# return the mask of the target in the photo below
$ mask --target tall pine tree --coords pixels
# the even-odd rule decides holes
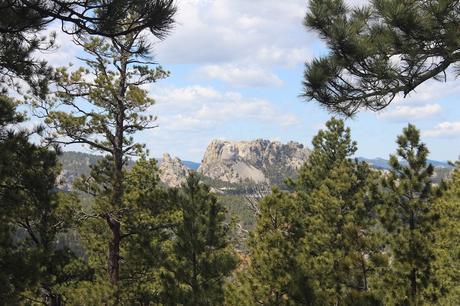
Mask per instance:
[[[163,276],[164,289],[163,294],[163,304],[168,305],[180,305],[201,306],[222,305],[224,298],[224,283],[231,273],[237,266],[238,261],[233,248],[229,240],[229,226],[225,221],[225,211],[214,195],[210,193],[209,187],[200,182],[198,175],[192,172],[180,192],[178,200],[178,207],[181,214],[178,224],[174,229],[175,233],[172,248],[172,253],[166,264]]]
[[[256,228],[251,234],[249,241],[248,265],[236,274],[236,281],[227,287],[226,305],[315,305],[314,293],[311,288],[310,271],[298,262],[298,256],[302,249],[303,240],[306,236],[304,218],[305,210],[296,197],[289,193],[274,189],[272,193],[259,202],[260,213],[257,220]]]
[[[379,297],[374,293],[372,281],[379,267],[385,267],[387,260],[382,252],[383,246],[377,234],[374,205],[369,193],[374,187],[375,173],[365,164],[359,163],[351,159],[356,150],[356,143],[351,140],[350,130],[344,126],[344,122],[333,118],[326,123],[326,129],[319,132],[313,141],[313,151],[305,165],[301,168],[298,179],[290,183],[294,189],[293,193],[276,191],[261,202],[259,219],[250,244],[250,264],[246,271],[242,272],[237,283],[229,288],[229,301],[250,305],[379,305]]]
[[[392,256],[392,275],[388,291],[395,299],[395,303],[399,305],[418,305],[434,303],[437,298],[430,295],[427,289],[430,285],[436,286],[434,269],[436,233],[440,226],[439,219],[439,213],[436,207],[436,200],[440,190],[432,185],[431,178],[434,169],[432,165],[427,163],[428,149],[420,140],[420,134],[416,127],[409,123],[397,140],[398,147],[396,155],[392,155],[390,159],[391,171],[383,180],[385,202],[381,210],[381,220],[388,233],[390,248],[390,252]]]
[[[123,225],[120,238],[120,258],[122,262],[117,286],[111,286],[106,276],[107,270],[106,264],[107,242],[111,236],[111,232],[101,215],[104,215],[111,198],[111,160],[104,159],[98,164],[93,166],[90,176],[84,176],[76,181],[75,187],[92,196],[91,206],[87,207],[81,216],[85,220],[80,228],[80,234],[89,263],[95,271],[95,280],[75,286],[70,300],[72,304],[84,304],[88,299],[97,304],[105,303],[127,305],[142,305],[157,304],[161,302],[161,273],[166,260],[172,251],[171,242],[174,236],[173,230],[179,222],[179,216],[177,194],[176,190],[165,190],[159,187],[158,171],[155,160],[151,160],[141,157],[130,169],[125,169],[124,178],[124,195],[121,208],[123,215],[119,220]]]
[[[29,140],[30,131],[15,131],[8,128],[9,124],[16,123],[24,119],[15,110],[14,101],[4,98],[0,107],[0,218],[1,222],[0,243],[2,247],[0,254],[0,277],[2,281],[0,288],[0,295],[5,303],[10,304],[38,300],[47,305],[61,305],[63,301],[62,291],[71,283],[92,276],[82,260],[78,259],[75,253],[67,247],[59,244],[59,235],[64,234],[74,226],[76,221],[73,215],[78,200],[72,195],[59,192],[57,185],[57,178],[60,172],[56,152],[33,144]]]
[[[76,43],[82,46],[88,57],[84,61],[87,67],[69,71],[64,68],[57,69],[55,79],[57,91],[55,95],[43,101],[39,101],[36,105],[45,111],[47,124],[55,131],[51,141],[63,144],[77,144],[86,145],[94,150],[102,152],[108,156],[106,170],[110,171],[107,176],[110,195],[106,203],[101,204],[99,216],[104,219],[111,232],[108,245],[107,265],[108,277],[111,283],[115,284],[119,281],[120,261],[120,245],[122,238],[122,220],[125,215],[123,200],[125,190],[124,183],[124,171],[128,158],[140,152],[144,146],[134,142],[133,135],[141,131],[155,127],[154,117],[142,114],[155,102],[142,87],[165,77],[169,74],[161,68],[153,65],[149,56],[149,46],[140,29],[115,39],[95,38],[85,35],[79,36]],[[120,32],[134,26],[140,16],[136,11],[127,11]]]
[[[460,299],[460,162],[456,162],[456,167],[451,176],[447,181],[447,188],[442,196],[436,203],[436,209],[440,216],[440,225],[435,234],[436,238],[435,249],[436,260],[434,264],[434,268],[437,282],[430,289],[436,295],[440,297],[439,302],[440,305],[455,305]]]
[[[357,149],[356,144],[351,138],[350,129],[345,127],[344,122],[333,118],[326,123],[326,130],[321,130],[313,140],[313,151],[308,161],[300,171],[300,175],[295,187],[305,209],[304,221],[306,225],[303,249],[299,256],[302,263],[309,269],[312,276],[316,298],[327,304],[345,304],[349,305],[360,304],[379,304],[377,297],[373,294],[371,281],[378,267],[384,266],[386,261],[381,251],[383,244],[379,243],[379,238],[376,232],[375,211],[374,203],[370,197],[370,193],[376,174],[365,164],[351,159]]]

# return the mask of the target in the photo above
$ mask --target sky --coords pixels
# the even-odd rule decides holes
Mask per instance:
[[[214,139],[239,141],[243,140],[266,139],[283,142],[298,141],[309,147],[313,137],[324,124],[332,116],[314,101],[308,102],[301,98],[304,64],[316,56],[326,55],[328,51],[318,36],[303,26],[303,19],[307,11],[307,0],[177,0],[178,10],[175,27],[165,40],[153,42],[152,52],[155,60],[171,73],[170,77],[148,86],[148,90],[157,103],[148,112],[157,116],[158,128],[140,133],[136,140],[146,144],[152,156],[159,157],[166,152],[186,160],[200,162],[208,144]],[[377,113],[365,111],[346,121],[359,148],[357,155],[369,158],[379,157],[386,158],[396,150],[395,138],[408,123],[414,123],[422,132],[422,139],[431,151],[430,158],[438,160],[456,160],[460,154],[460,105],[457,100],[460,90],[460,81],[451,76],[446,83],[431,81],[424,84],[406,99],[399,98],[385,111]],[[58,33],[59,50],[46,55],[46,59],[55,66],[65,65],[82,53],[65,34]],[[349,5],[362,5],[366,0],[348,0]]]

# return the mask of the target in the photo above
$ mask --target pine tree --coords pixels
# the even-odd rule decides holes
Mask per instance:
[[[370,193],[375,186],[375,174],[367,165],[350,159],[356,150],[356,143],[351,140],[350,130],[344,126],[344,122],[333,118],[326,123],[326,130],[321,130],[313,140],[313,150],[308,160],[300,170],[298,179],[290,182],[295,192],[287,193],[276,190],[261,202],[259,219],[250,244],[250,265],[239,277],[239,282],[229,288],[229,300],[248,305],[380,305],[379,298],[374,292],[372,281],[378,268],[385,266],[387,261],[382,251],[383,246],[377,233],[374,205]]]
[[[172,250],[172,255],[166,265],[163,275],[164,290],[163,294],[163,304],[168,305],[188,305],[192,306],[209,305],[222,305],[224,298],[223,286],[225,280],[237,266],[237,260],[229,240],[229,227],[225,222],[225,212],[223,208],[217,201],[216,197],[210,193],[209,187],[201,183],[197,174],[191,173],[181,191],[178,200],[179,210],[181,214],[178,226],[174,229],[175,233]]]
[[[437,282],[431,289],[435,295],[440,297],[439,302],[440,305],[455,305],[460,299],[460,204],[460,163],[457,161],[455,170],[447,182],[447,188],[443,195],[436,203],[436,208],[440,216],[440,225],[435,234],[436,239],[435,246],[435,250],[436,260],[434,264],[434,268]]]
[[[301,251],[305,236],[304,208],[294,195],[275,189],[272,193],[259,202],[260,213],[258,217],[256,227],[249,240],[248,268],[237,274],[237,280],[227,289],[226,305],[315,305],[314,293],[311,288],[310,271],[298,261],[298,256]]]
[[[96,0],[86,1],[82,0],[70,1],[64,1],[52,0],[44,2],[40,1],[36,2],[22,0],[16,1],[1,0],[0,5],[0,13],[4,17],[0,23],[0,32],[10,34],[18,33],[31,29],[38,30],[54,21],[60,22],[62,30],[70,34],[78,34],[84,32],[88,34],[113,38],[144,30],[150,30],[156,37],[161,38],[167,33],[173,22],[172,17],[176,10],[173,0],[134,0],[106,1]],[[126,27],[125,17],[127,9],[135,13],[137,18],[131,23],[131,27]]]
[[[368,305],[379,305],[378,298],[373,294],[371,280],[377,268],[385,265],[385,258],[381,253],[382,245],[375,230],[376,226],[374,204],[369,195],[375,179],[375,175],[366,164],[350,159],[356,150],[356,143],[351,140],[350,128],[345,128],[343,121],[332,119],[326,123],[326,130],[320,131],[313,141],[313,151],[308,161],[301,170],[296,189],[305,208],[304,221],[306,225],[303,250],[299,255],[299,261],[309,268],[315,285],[313,288],[319,300],[326,304]]]
[[[10,168],[9,161],[17,150],[19,140],[23,140],[25,136],[16,134],[7,127],[11,124],[14,124],[23,120],[23,117],[15,111],[15,105],[13,100],[2,95],[0,98],[0,179],[0,270],[0,299],[6,303],[14,304],[18,302],[20,293],[24,292],[29,285],[35,281],[30,274],[25,272],[31,270],[27,264],[28,260],[24,257],[19,256],[19,250],[14,247],[14,228],[10,222],[10,218],[13,212],[11,208],[4,203],[5,192],[9,187],[16,169]]]
[[[427,163],[428,150],[424,144],[420,142],[420,134],[416,127],[409,124],[397,140],[398,147],[396,155],[392,155],[390,159],[391,171],[383,181],[385,202],[381,210],[381,220],[388,233],[391,248],[393,277],[387,292],[395,297],[395,303],[403,305],[419,305],[435,302],[435,297],[429,295],[427,288],[431,285],[436,286],[433,267],[435,256],[436,233],[439,228],[439,213],[436,207],[436,199],[440,190],[432,185],[431,178],[434,169],[432,165]]]
[[[0,254],[0,278],[2,282],[0,293],[3,303],[15,304],[28,299],[39,300],[48,305],[60,305],[63,301],[62,292],[66,285],[91,276],[85,265],[68,246],[58,245],[59,235],[64,234],[74,226],[73,212],[78,202],[73,195],[60,193],[57,188],[57,179],[60,169],[58,165],[56,152],[33,144],[29,140],[30,132],[9,130],[7,124],[16,123],[25,118],[15,113],[15,104],[9,99],[3,98],[0,108],[0,190],[0,243],[2,247]]]
[[[154,117],[142,114],[155,102],[142,87],[165,77],[169,74],[160,67],[154,67],[149,57],[149,46],[140,30],[114,39],[98,38],[82,35],[75,41],[82,46],[89,58],[83,60],[87,67],[69,71],[65,68],[57,69],[55,79],[57,91],[53,97],[35,103],[37,107],[41,107],[46,115],[46,124],[56,132],[51,139],[54,143],[87,145],[94,150],[102,152],[108,156],[106,160],[109,171],[105,184],[111,193],[107,203],[101,203],[99,216],[104,219],[111,231],[109,242],[107,266],[108,276],[111,283],[115,284],[119,281],[120,261],[120,245],[122,237],[122,225],[119,220],[124,218],[123,200],[125,189],[124,171],[128,158],[142,152],[143,146],[134,142],[133,135],[144,130],[154,128]],[[121,30],[128,29],[141,17],[135,12],[128,11]]]
[[[158,171],[155,160],[150,160],[143,156],[130,168],[125,170],[124,195],[121,209],[124,213],[119,220],[123,225],[120,237],[120,257],[123,263],[120,267],[119,280],[116,287],[111,286],[106,276],[106,245],[111,236],[111,232],[104,219],[99,216],[104,214],[111,197],[111,161],[106,159],[101,160],[99,164],[92,167],[91,174],[87,177],[82,177],[75,182],[75,187],[92,196],[93,202],[82,215],[85,220],[80,229],[80,233],[90,265],[95,270],[96,276],[93,281],[80,284],[75,288],[70,301],[75,304],[81,304],[90,299],[95,304],[105,303],[127,305],[147,305],[160,303],[161,282],[160,278],[162,269],[166,259],[172,253],[171,244],[174,234],[173,229],[177,226],[179,219],[177,192],[173,190],[165,190],[159,187]]]
[[[38,60],[35,55],[36,51],[54,50],[54,34],[47,38],[42,34],[49,24],[57,21],[61,23],[61,30],[71,35],[77,35],[85,33],[95,36],[101,36],[113,38],[145,30],[149,30],[156,38],[164,38],[171,28],[176,10],[173,0],[155,0],[147,1],[143,0],[101,1],[97,0],[87,1],[80,0],[74,1],[22,1],[0,0],[0,59],[0,91],[5,91],[12,88],[20,89],[20,83],[17,78],[24,80],[29,84],[33,94],[42,96],[48,94],[48,83],[52,74],[52,70],[44,60]],[[126,9],[137,12],[137,19],[130,21],[129,27],[125,22]]]
[[[433,1],[413,0],[406,1],[394,0],[376,0],[360,7],[352,7],[341,0],[310,0],[309,11],[305,19],[306,26],[318,32],[331,51],[327,56],[315,59],[306,65],[303,94],[306,98],[314,100],[332,111],[351,116],[361,109],[381,110],[387,106],[399,95],[407,96],[422,84],[430,80],[446,80],[450,68],[456,68],[460,60],[459,47],[460,4],[454,0]]]

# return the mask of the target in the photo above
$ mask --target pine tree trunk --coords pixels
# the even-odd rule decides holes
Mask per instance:
[[[119,265],[120,253],[119,255],[121,237],[120,228],[120,223],[112,218],[110,216],[107,220],[112,233],[111,241],[110,239],[109,244],[108,267],[109,280],[111,284],[116,284],[119,279]]]
[[[410,295],[411,293],[411,305],[417,305],[417,271],[416,267],[413,267],[410,274],[411,290]],[[413,251],[412,254],[416,254],[415,253],[413,249],[415,248],[414,243],[414,233],[416,225],[415,222],[415,216],[414,212],[411,212],[410,220],[411,240],[410,244]]]
[[[107,218],[107,221],[112,233],[111,239],[109,243],[108,266],[109,280],[112,285],[116,284],[119,280],[119,270],[121,234],[121,225],[119,219],[122,217],[118,215],[118,213],[122,207],[124,190],[123,185],[123,163],[124,155],[123,151],[124,139],[124,130],[125,110],[124,99],[126,91],[126,74],[127,64],[126,60],[121,63],[122,71],[120,74],[120,91],[117,100],[116,127],[114,141],[113,154],[114,170],[112,197],[111,201],[112,211]]]
[[[361,254],[361,262],[362,274],[363,280],[362,278],[363,284],[363,291],[368,292],[369,287],[368,289],[367,271],[366,262],[365,258],[363,254]]]
[[[107,222],[110,228],[112,235],[109,245],[108,268],[110,284],[116,284],[120,277],[120,253],[121,231],[121,225],[119,220],[121,216],[117,215],[122,206],[123,202],[123,153],[122,149],[123,135],[123,126],[120,126],[117,130],[115,138],[116,148],[114,148],[114,175],[112,189],[113,187],[112,196],[112,211],[107,218]],[[123,122],[123,115],[119,117],[119,122]]]
[[[57,293],[53,293],[49,286],[45,286],[42,290],[43,290],[44,296],[44,304],[48,306],[59,306],[63,305],[62,295]]]
[[[417,270],[418,269],[414,268],[411,271],[411,296],[412,304],[410,305],[417,305]]]
[[[63,297],[59,294],[53,294],[55,295],[51,295],[50,298],[49,305],[52,306],[59,306],[63,305],[62,298]]]

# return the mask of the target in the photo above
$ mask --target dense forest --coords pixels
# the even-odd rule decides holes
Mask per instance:
[[[309,0],[305,23],[308,28],[317,31],[331,50],[327,57],[315,59],[306,64],[303,96],[326,107],[334,115],[314,137],[311,153],[294,178],[288,177],[261,197],[244,201],[231,195],[217,196],[198,174],[192,171],[182,187],[170,188],[160,183],[157,161],[149,155],[145,145],[134,141],[135,134],[156,127],[156,118],[147,114],[154,101],[145,87],[171,75],[152,59],[151,39],[165,39],[173,29],[177,5],[173,0],[65,1],[21,1],[0,0],[0,219],[0,305],[443,305],[459,305],[460,294],[460,162],[452,164],[454,169],[444,181],[432,182],[434,167],[428,162],[429,152],[416,126],[409,124],[395,138],[398,148],[390,158],[388,170],[376,169],[354,157],[358,147],[344,119],[363,109],[382,110],[399,94],[407,95],[428,79],[441,79],[448,68],[459,64],[460,6],[458,1],[376,0],[366,7],[351,9],[340,0]],[[47,37],[42,34],[53,23],[57,23],[82,52],[81,67],[54,67],[45,61],[36,60],[35,53],[54,50],[54,35]],[[91,160],[90,170],[73,180],[73,188],[62,188],[60,155],[68,145],[82,145],[103,157]],[[226,207],[232,207],[232,201],[238,201],[232,208],[252,215],[255,221],[243,238],[237,225],[242,221],[229,217]],[[27,104],[43,124],[29,129],[28,115],[19,109]]]

